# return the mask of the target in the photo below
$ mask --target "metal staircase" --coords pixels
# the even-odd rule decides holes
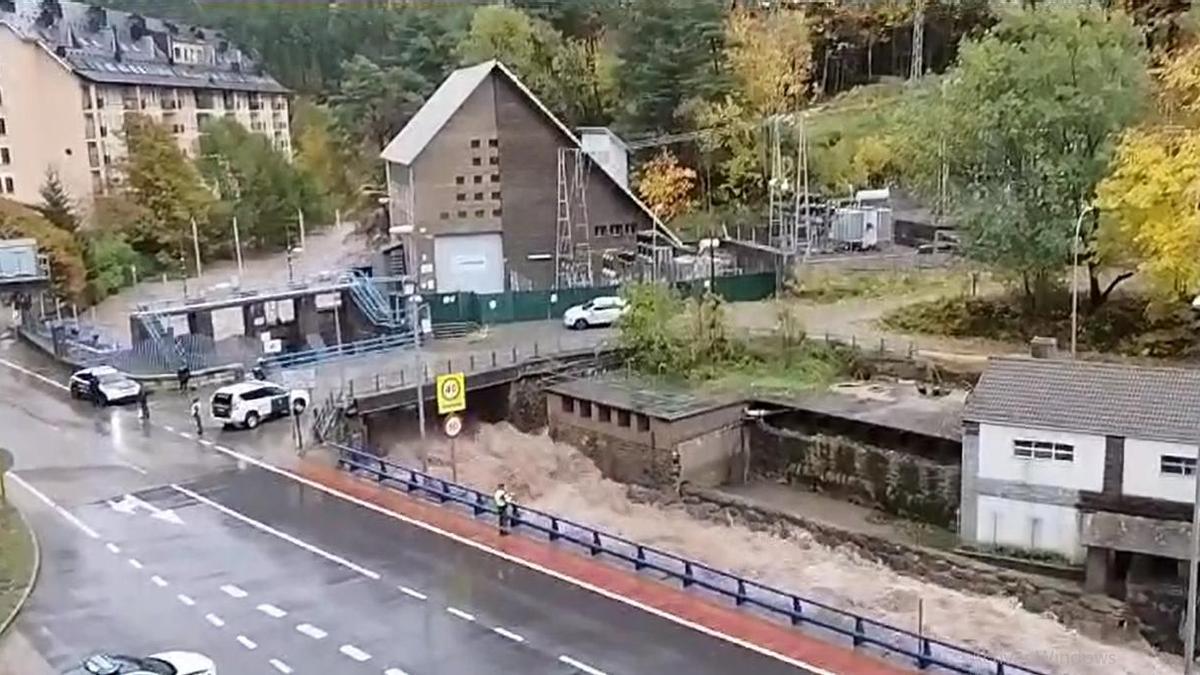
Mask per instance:
[[[350,272],[346,278],[352,283],[349,288],[351,297],[355,304],[369,321],[376,326],[388,330],[397,330],[403,328],[403,324],[394,314],[385,296],[380,291],[369,277],[357,272]]]
[[[150,341],[156,350],[164,359],[169,360],[178,365],[188,364],[187,355],[182,345],[170,335],[164,325],[160,315],[151,313],[143,313],[137,316],[150,337]]]

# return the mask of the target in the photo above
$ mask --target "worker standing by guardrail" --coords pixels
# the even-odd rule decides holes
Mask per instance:
[[[504,536],[509,535],[509,529],[511,525],[511,517],[509,514],[511,507],[511,496],[507,491],[504,484],[500,482],[493,496],[497,508],[499,535]]]

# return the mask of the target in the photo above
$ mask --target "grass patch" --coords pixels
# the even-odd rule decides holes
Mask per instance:
[[[34,562],[34,551],[32,537],[24,521],[12,506],[2,505],[0,509],[0,624],[7,618],[21,598],[29,584]]]
[[[787,294],[793,298],[818,304],[827,304],[854,298],[872,298],[907,295],[934,290],[962,290],[962,280],[941,270],[921,271],[911,270],[902,272],[893,271],[807,272],[799,274],[787,283]]]
[[[1019,298],[1009,295],[981,297],[950,297],[914,303],[888,313],[881,320],[882,325],[898,332],[992,339],[1010,342],[1026,342],[1035,336],[1054,336],[1064,348],[1070,344],[1071,309],[1069,293],[1054,295],[1041,311],[1033,314],[1024,310]],[[1112,298],[1094,313],[1087,313],[1081,305],[1078,341],[1081,349],[1126,355],[1172,358],[1199,354],[1194,319],[1186,306],[1170,312],[1153,312],[1145,298],[1135,294],[1124,294]]]
[[[854,355],[849,349],[810,339],[786,350],[766,340],[747,343],[745,358],[735,363],[724,364],[718,369],[698,374],[707,387],[724,391],[767,393],[790,395],[814,389],[827,387],[835,382],[845,378],[855,360]]]

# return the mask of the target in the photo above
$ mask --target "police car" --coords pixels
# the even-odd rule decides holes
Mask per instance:
[[[77,668],[68,671],[67,675],[216,675],[215,665],[211,659],[202,655],[190,652],[175,651],[156,654],[149,657],[137,657],[121,655],[99,654],[89,658]]]
[[[112,366],[97,366],[80,370],[71,375],[68,385],[70,393],[73,398],[88,398],[91,394],[93,383],[98,382],[101,396],[101,403],[106,405],[132,402],[137,399],[142,389],[141,385],[130,378]]]
[[[302,412],[306,409],[310,401],[309,393],[301,389],[288,389],[283,386],[264,381],[248,380],[220,388],[211,397],[210,408],[214,420],[227,426],[240,426],[251,429],[256,427],[263,421],[274,418]]]

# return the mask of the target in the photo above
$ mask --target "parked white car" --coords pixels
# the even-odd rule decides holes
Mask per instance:
[[[310,403],[310,394],[302,389],[289,389],[270,382],[251,380],[225,386],[217,390],[211,397],[210,406],[212,418],[226,426],[241,426],[252,429],[256,427],[263,421],[274,418],[303,412]]]
[[[193,652],[174,651],[157,654],[147,657],[101,654],[90,657],[77,668],[68,671],[67,675],[216,675],[215,663],[207,657]]]
[[[563,318],[563,325],[569,328],[581,330],[586,328],[611,325],[629,309],[626,301],[619,297],[613,296],[601,296],[581,305],[572,306],[565,311]]]
[[[71,375],[68,383],[70,394],[73,398],[89,398],[94,383],[98,382],[101,396],[101,403],[105,405],[128,403],[136,400],[142,389],[141,385],[112,366],[97,366],[77,371]]]

